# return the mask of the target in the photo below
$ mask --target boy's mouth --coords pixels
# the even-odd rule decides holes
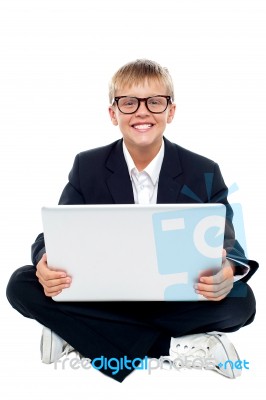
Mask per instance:
[[[140,124],[133,124],[132,127],[137,130],[142,131],[148,130],[148,129],[152,128],[154,124],[147,123],[144,123]]]

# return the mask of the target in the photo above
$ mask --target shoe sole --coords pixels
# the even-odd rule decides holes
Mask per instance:
[[[51,364],[52,362],[51,354],[52,352],[52,331],[49,329],[43,329],[43,332],[41,342],[41,346],[42,362],[46,364]]]

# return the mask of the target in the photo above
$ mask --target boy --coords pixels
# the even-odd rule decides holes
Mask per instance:
[[[234,331],[252,322],[255,315],[255,301],[253,293],[246,283],[259,266],[256,262],[246,260],[243,251],[235,239],[232,224],[232,211],[227,201],[227,190],[217,164],[168,141],[163,135],[166,125],[172,122],[175,114],[174,93],[172,81],[168,71],[155,62],[147,60],[138,60],[127,64],[118,70],[111,81],[109,114],[113,124],[119,126],[123,138],[107,146],[83,152],[76,156],[67,184],[62,193],[59,204],[116,204],[139,203],[190,203],[197,202],[184,190],[187,186],[206,202],[223,202],[227,209],[227,221],[224,250],[223,268],[217,275],[202,277],[194,289],[211,301],[204,302],[90,302],[86,303],[56,302],[51,299],[71,284],[71,278],[61,271],[51,270],[47,264],[43,234],[39,235],[32,247],[33,266],[25,266],[14,272],[7,287],[7,296],[12,306],[25,316],[36,319],[44,326],[41,347],[43,363],[56,362],[66,351],[75,349],[86,358],[95,359],[103,355],[106,359],[115,358],[142,359],[146,356],[157,358],[168,354],[171,340],[170,354],[176,357],[189,356],[193,358],[203,354],[215,360],[215,370],[225,376],[236,377],[235,371],[231,368],[223,369],[217,365],[229,359],[236,361],[238,357],[235,349],[224,333]],[[132,370],[124,368],[114,375],[111,368],[101,370],[106,374],[121,382]],[[204,179],[206,172],[213,175],[212,194],[208,196]],[[245,296],[236,296],[240,283],[245,290]]]

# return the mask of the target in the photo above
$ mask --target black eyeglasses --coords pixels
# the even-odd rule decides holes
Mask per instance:
[[[140,106],[140,103],[144,101],[147,109],[152,113],[159,114],[164,112],[168,106],[168,104],[172,102],[171,96],[157,95],[159,96],[155,96],[144,98],[125,96],[114,97],[113,104],[116,103],[121,113],[128,114],[132,114],[136,112]]]

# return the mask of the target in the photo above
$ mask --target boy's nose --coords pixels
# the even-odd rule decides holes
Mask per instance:
[[[137,111],[136,110],[136,115],[146,115],[150,113],[150,112],[147,108],[145,102],[146,101],[140,101],[140,105]]]

